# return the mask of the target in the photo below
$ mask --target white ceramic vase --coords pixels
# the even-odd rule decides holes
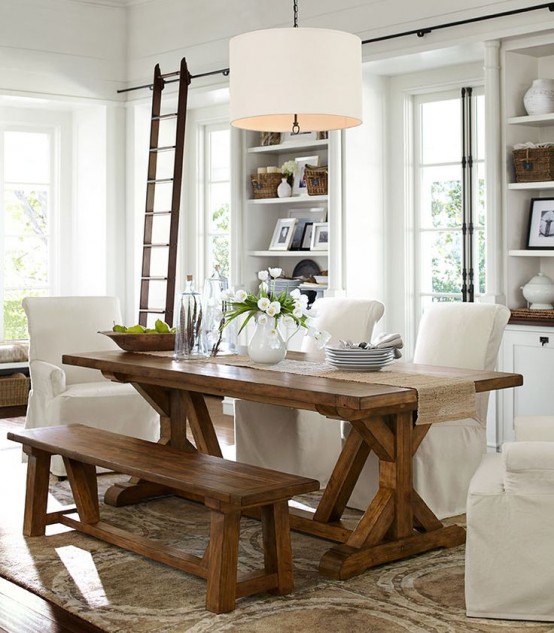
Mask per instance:
[[[253,362],[265,364],[275,364],[281,361],[285,358],[287,350],[287,345],[281,334],[275,324],[275,319],[263,314],[259,314],[256,318],[256,325],[254,333],[248,344],[248,355]]]
[[[528,115],[536,115],[554,113],[554,79],[537,79],[532,82],[531,86],[526,92],[523,99],[525,109]]]
[[[286,177],[283,177],[280,183],[277,188],[277,194],[279,198],[291,197],[292,193],[292,187],[288,182]]]

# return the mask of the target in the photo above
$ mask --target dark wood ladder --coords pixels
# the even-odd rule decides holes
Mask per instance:
[[[160,72],[159,63],[155,67],[154,74],[149,153],[146,197],[139,313],[138,323],[145,326],[153,327],[153,323],[149,323],[149,315],[155,315],[173,326],[179,219],[184,150],[186,116],[188,89],[191,79],[185,58],[182,58],[179,70],[166,74]],[[162,113],[162,92],[166,83],[179,81],[177,112]],[[161,152],[174,152],[173,171],[171,177],[158,178],[158,157]],[[160,124],[173,119],[176,120],[174,144],[160,146]],[[160,186],[172,186],[170,209],[155,209],[156,189]],[[167,256],[167,270],[162,274],[153,274],[153,251]],[[162,225],[162,231],[156,230],[154,225],[163,216],[169,217],[169,222]],[[167,233],[167,240],[159,241],[159,232]],[[159,305],[160,299],[165,293],[165,305]],[[153,284],[157,284],[157,292],[153,293]],[[152,241],[156,234],[157,242]],[[178,78],[167,81],[171,77]]]

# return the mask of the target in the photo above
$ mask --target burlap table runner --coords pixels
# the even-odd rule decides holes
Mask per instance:
[[[405,371],[395,371],[393,365],[376,372],[366,372],[346,371],[334,368],[325,362],[299,361],[286,359],[275,365],[263,365],[252,362],[248,356],[230,355],[196,360],[188,362],[204,362],[246,367],[264,371],[283,372],[371,384],[377,384],[416,389],[418,396],[418,412],[416,424],[431,424],[453,420],[476,417],[475,387],[473,380],[441,377]],[[146,352],[155,355],[171,356],[172,352]]]

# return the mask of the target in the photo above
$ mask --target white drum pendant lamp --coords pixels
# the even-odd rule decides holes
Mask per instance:
[[[261,30],[236,36],[230,40],[230,117],[232,126],[249,130],[297,133],[301,132],[334,130],[358,126],[362,121],[362,96],[361,41],[357,36],[345,32],[326,29],[302,28],[289,28]]]

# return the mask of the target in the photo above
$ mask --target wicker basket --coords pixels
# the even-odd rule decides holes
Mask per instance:
[[[516,182],[533,182],[550,181],[554,180],[554,146],[548,147],[530,148],[513,150],[513,159],[515,170]]]
[[[304,178],[306,182],[307,190],[308,195],[326,195],[328,192],[328,166],[317,167],[317,166],[306,165],[305,167]]]
[[[277,198],[277,188],[280,183],[283,176],[281,173],[268,173],[266,174],[257,174],[251,176],[252,194],[254,199],[271,198]]]
[[[25,405],[27,404],[29,389],[29,380],[24,374],[18,373],[5,376],[0,376],[0,407],[5,407]]]

